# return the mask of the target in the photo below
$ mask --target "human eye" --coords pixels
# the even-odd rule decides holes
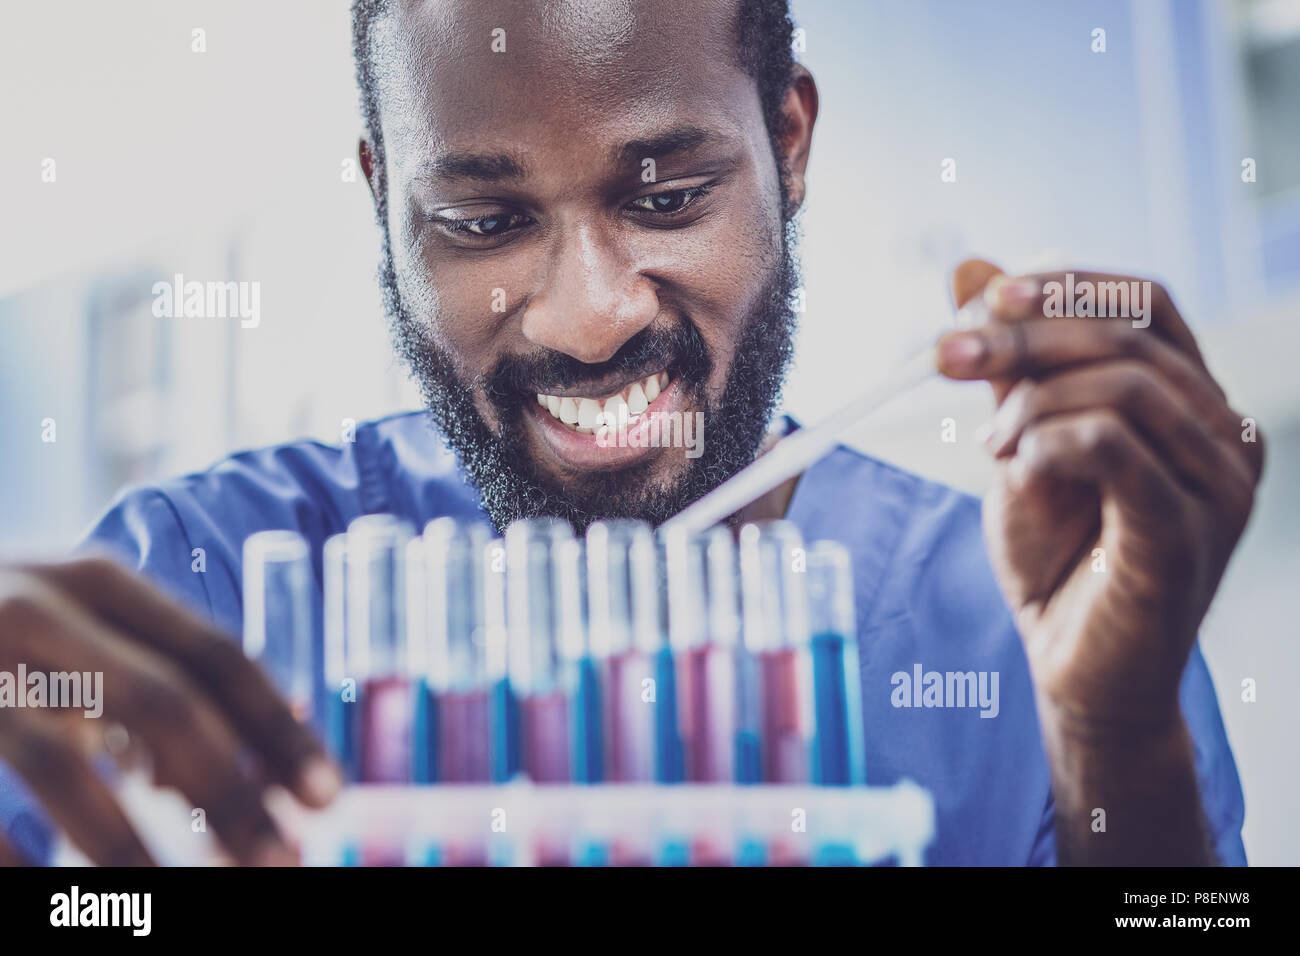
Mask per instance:
[[[668,190],[639,197],[628,204],[628,208],[641,212],[646,212],[659,217],[670,217],[681,213],[708,193],[710,188],[707,184],[691,187]]]
[[[497,211],[476,215],[464,215],[465,210],[457,209],[451,209],[437,212],[431,219],[439,228],[452,237],[473,242],[483,240],[502,238],[531,223],[531,219],[523,214],[501,211]]]

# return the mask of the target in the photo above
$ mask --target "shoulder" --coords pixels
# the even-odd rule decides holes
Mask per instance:
[[[237,605],[242,544],[247,535],[266,529],[292,529],[305,536],[317,552],[327,536],[343,531],[352,519],[364,513],[391,512],[418,526],[440,514],[476,514],[477,496],[464,482],[456,460],[423,412],[410,412],[360,424],[337,444],[303,440],[235,453],[202,470],[124,489],[90,529],[80,548],[106,551],[142,572],[191,605],[222,622]]]

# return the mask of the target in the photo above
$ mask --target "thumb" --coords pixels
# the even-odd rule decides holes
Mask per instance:
[[[1005,275],[1003,269],[985,260],[972,258],[962,261],[953,271],[951,281],[953,300],[959,310],[971,302],[975,303],[974,321],[978,326],[994,320],[977,300],[994,280]],[[1014,383],[1006,380],[995,380],[991,382],[996,404],[1000,404]],[[962,332],[950,332],[941,339],[941,343],[947,339],[959,337]],[[942,359],[939,367],[943,371]],[[959,326],[963,317],[959,316]]]

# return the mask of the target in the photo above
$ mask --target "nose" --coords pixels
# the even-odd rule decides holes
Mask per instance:
[[[660,307],[653,281],[638,272],[634,264],[601,224],[584,223],[565,231],[560,237],[540,287],[530,299],[522,317],[522,332],[532,343],[567,354],[584,363],[595,364],[611,359],[623,344],[653,321]]]

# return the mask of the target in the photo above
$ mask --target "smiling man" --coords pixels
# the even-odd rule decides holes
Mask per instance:
[[[460,458],[498,528],[523,515],[560,514],[581,529],[597,517],[626,516],[661,522],[753,459],[767,428],[791,351],[794,268],[786,224],[804,196],[803,176],[818,99],[811,78],[793,64],[783,4],[752,4],[740,14],[733,4],[399,4],[361,3],[356,10],[356,47],[367,127],[360,158],[376,201],[384,242],[382,281],[398,347],[418,379],[437,424]],[[652,424],[682,422],[684,416],[708,430],[697,456],[646,438]],[[410,66],[420,51],[438,71],[437,83]],[[602,441],[601,426],[620,423],[633,420],[627,432]]]
[[[0,575],[0,665],[22,659],[107,672],[105,712],[150,742],[160,775],[189,793],[239,860],[274,863],[290,856],[238,754],[247,746],[307,803],[328,801],[339,784],[331,765],[224,634],[240,632],[240,544],[258,529],[294,528],[319,545],[362,513],[391,512],[418,526],[439,515],[478,516],[500,527],[521,516],[560,515],[581,529],[600,516],[662,521],[749,463],[792,424],[769,428],[792,346],[792,218],[801,205],[818,99],[812,77],[791,59],[791,24],[780,0],[601,2],[553,0],[361,0],[353,11],[366,127],[359,151],[383,236],[381,284],[397,348],[421,386],[429,408],[362,426],[343,448],[303,442],[237,455],[201,473],[125,493],[88,538],[127,556],[135,572],[98,560],[5,568]],[[1242,863],[1242,795],[1196,632],[1250,511],[1262,464],[1168,296],[1154,285],[1149,324],[1047,317],[1043,299],[1060,274],[1011,279],[975,260],[957,269],[956,298],[987,302],[992,324],[940,342],[940,369],[954,379],[989,381],[1000,406],[986,442],[999,464],[984,504],[841,447],[746,510],[743,518],[784,516],[810,537],[843,540],[853,553],[869,781],[917,780],[935,795],[939,828],[928,861],[941,864]],[[0,753],[95,859],[136,862],[147,856],[62,724],[0,710]],[[41,856],[49,829],[14,780],[1,792],[8,850]],[[921,686],[899,694],[897,674],[967,678],[991,694],[982,709],[934,702]],[[699,454],[647,436],[672,418],[704,422]],[[1128,282],[1128,277],[1076,274],[1069,281]],[[206,550],[206,573],[191,572],[196,547]]]

